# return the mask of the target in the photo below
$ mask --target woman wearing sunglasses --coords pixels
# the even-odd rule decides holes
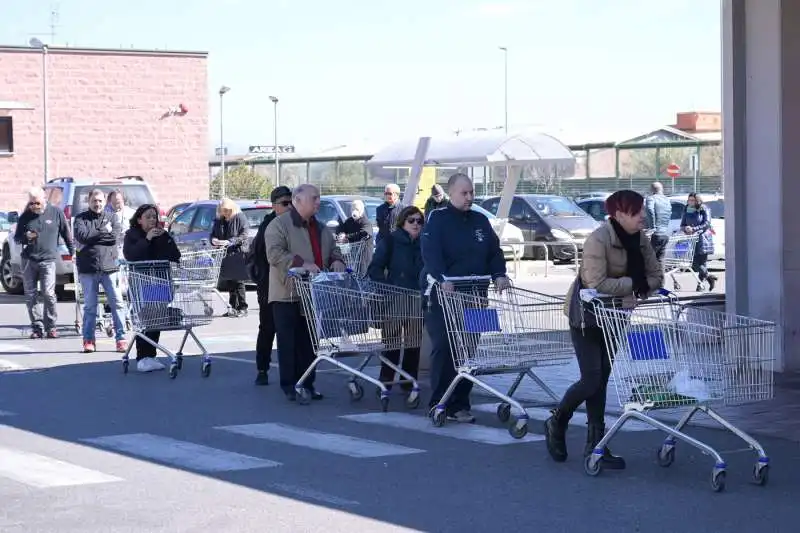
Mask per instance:
[[[417,206],[409,206],[402,209],[397,218],[395,231],[390,232],[385,239],[380,240],[367,272],[369,278],[374,281],[409,289],[418,290],[420,273],[423,267],[420,244],[419,240],[424,222],[424,215]],[[405,344],[415,347],[405,349],[401,368],[415,379],[418,375],[421,339],[422,333],[419,320],[401,319],[394,319],[383,326],[384,336],[388,339],[395,339],[402,333],[405,338]],[[382,363],[379,379],[387,385],[395,381],[395,370]],[[383,353],[384,357],[396,365],[400,365],[400,350],[390,350]],[[394,309],[395,316],[413,316],[420,309],[409,309],[404,312]],[[400,387],[407,392],[411,392],[412,383],[402,382]],[[409,306],[414,301],[410,299]]]

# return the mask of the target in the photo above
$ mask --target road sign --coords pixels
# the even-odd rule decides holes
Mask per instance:
[[[680,168],[677,164],[673,163],[668,166],[666,170],[668,175],[673,178],[680,176]]]
[[[227,147],[222,148],[218,147],[215,150],[215,154],[217,157],[221,156],[224,151],[224,155],[228,155],[228,152]]]
[[[291,145],[278,145],[277,147],[274,145],[250,145],[249,148],[249,154],[267,154],[280,153],[284,154],[289,153],[295,153],[295,146]]]

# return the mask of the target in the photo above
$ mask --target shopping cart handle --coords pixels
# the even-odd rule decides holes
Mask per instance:
[[[590,302],[595,299],[606,298],[613,298],[613,296],[609,294],[600,293],[595,289],[581,289],[579,295],[581,300],[585,302]]]
[[[442,278],[443,282],[458,282],[462,281],[475,282],[488,281],[489,283],[492,279],[492,275],[480,276],[443,276]]]

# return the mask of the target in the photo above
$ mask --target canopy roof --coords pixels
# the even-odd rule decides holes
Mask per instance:
[[[502,133],[489,132],[485,133],[431,138],[424,164],[428,166],[455,166],[459,167],[482,166],[505,166],[511,164],[515,165],[539,167],[543,169],[557,168],[559,174],[573,175],[575,165],[575,157],[568,147],[552,136],[542,133],[530,133],[506,135]],[[368,166],[383,167],[412,167],[419,139],[408,139],[388,145],[377,152],[368,162]]]

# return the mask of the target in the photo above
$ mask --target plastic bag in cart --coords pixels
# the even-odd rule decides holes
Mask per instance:
[[[349,336],[367,333],[371,322],[371,311],[368,299],[360,297],[361,293],[359,281],[352,276],[333,273],[321,273],[312,280],[310,285],[311,297],[314,310],[318,339],[349,338]]]
[[[711,395],[706,383],[701,379],[692,377],[687,370],[681,370],[676,373],[668,385],[670,391],[685,397],[689,397],[701,402],[711,399]]]

